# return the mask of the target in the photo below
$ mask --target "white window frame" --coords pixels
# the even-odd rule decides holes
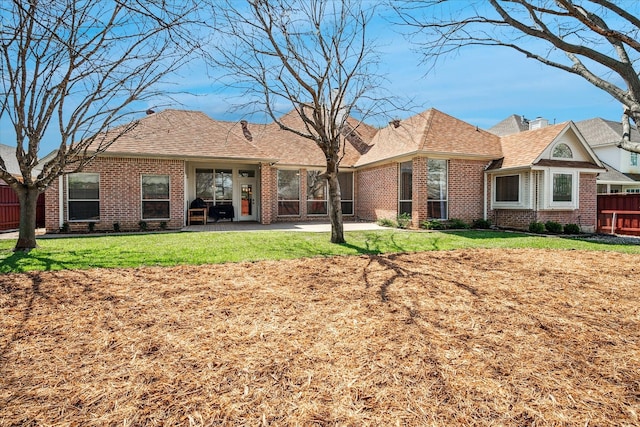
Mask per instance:
[[[72,222],[99,222],[101,217],[101,203],[100,198],[101,178],[100,173],[88,172],[79,172],[75,173],[66,175],[67,209],[66,211],[67,221]],[[77,176],[79,175],[90,175],[98,177],[98,199],[71,199],[70,197],[69,176]],[[98,218],[78,219],[70,219],[70,202],[98,202]]]
[[[559,142],[553,146],[551,150],[551,158],[556,159],[566,160],[570,160],[574,159],[573,148],[568,144],[564,142]],[[562,145],[563,145],[567,147],[569,151],[570,157],[555,156],[554,154],[557,148]]]
[[[301,194],[301,181],[300,177],[301,169],[277,169],[276,174],[276,211],[277,217],[300,217],[302,208],[301,204],[302,200]],[[279,174],[283,172],[293,172],[297,174],[298,180],[298,195],[297,199],[280,199],[280,193],[279,182],[280,184]],[[280,202],[292,203],[290,202],[297,202],[298,206],[298,213],[294,214],[280,214]]]
[[[169,174],[140,174],[140,198],[141,202],[140,209],[141,209],[140,214],[141,220],[146,221],[155,221],[170,220],[171,212],[171,178]],[[143,181],[144,177],[166,177],[168,180],[168,193],[166,199],[145,199],[144,196]],[[168,202],[168,217],[148,218],[144,218],[144,202]]]
[[[307,169],[306,174],[306,207],[308,216],[324,216],[328,215],[328,183],[326,179],[322,178],[323,184],[323,193],[324,199],[318,199],[310,198],[309,191],[309,179],[311,173],[315,173],[322,174],[322,170]],[[311,203],[323,203],[325,211],[320,213],[311,213],[309,209]]]
[[[506,173],[502,174],[492,175],[492,207],[500,209],[522,209],[526,208],[525,203],[526,198],[524,193],[525,189],[525,174],[521,173]],[[496,198],[497,182],[497,178],[502,177],[507,177],[510,176],[518,176],[518,201],[497,201]]]
[[[577,171],[564,169],[549,169],[545,175],[546,183],[546,189],[545,200],[547,201],[546,206],[547,209],[570,210],[578,209],[579,203],[578,197],[579,193],[579,174]],[[571,175],[572,179],[571,197],[572,201],[554,201],[553,197],[554,175]]]
[[[353,171],[343,171],[338,173],[338,180],[341,175],[351,175],[351,198],[347,199],[343,198],[343,189],[341,186],[341,207],[343,211],[343,216],[355,216],[355,202],[354,198],[355,192],[355,175]],[[344,208],[345,203],[351,203],[351,213],[345,213]]]

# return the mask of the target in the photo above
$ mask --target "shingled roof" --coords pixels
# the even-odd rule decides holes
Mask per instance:
[[[497,124],[487,130],[496,135],[500,136],[504,136],[513,134],[529,130],[529,124],[528,120],[521,116],[517,115],[511,115]]]
[[[590,146],[595,147],[612,144],[617,145],[622,139],[622,124],[619,120],[618,122],[599,118],[595,118],[574,123]],[[640,134],[636,128],[632,126],[631,131],[631,141],[640,143]]]
[[[502,157],[499,137],[439,111],[435,109],[431,109],[413,116],[405,120],[394,122],[379,131],[371,141],[372,148],[360,158],[356,165],[360,166],[415,154],[438,155],[476,158],[493,159]]]
[[[213,159],[218,158],[244,160],[276,160],[270,154],[264,151],[246,137],[242,125],[238,122],[229,122],[213,120],[203,112],[168,109],[157,113],[153,113],[141,118],[135,128],[118,139],[110,146],[107,153],[112,156],[125,155],[182,158],[196,157]],[[253,135],[264,132],[265,125],[253,125]]]

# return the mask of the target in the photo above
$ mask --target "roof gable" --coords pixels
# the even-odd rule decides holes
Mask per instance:
[[[495,135],[434,109],[430,109],[404,120],[392,122],[387,126],[379,130],[371,142],[372,148],[360,158],[356,165],[364,165],[401,157],[419,154],[452,157],[497,158],[502,156],[499,138]]]
[[[572,122],[566,122],[534,130],[508,135],[501,138],[502,147],[504,155],[500,162],[494,163],[490,169],[504,169],[530,167],[535,165],[548,166],[555,164],[570,168],[573,164],[577,167],[584,167],[588,165],[595,167],[603,167],[600,162]],[[559,143],[568,145],[573,154],[571,159],[557,158],[553,157],[553,150]]]

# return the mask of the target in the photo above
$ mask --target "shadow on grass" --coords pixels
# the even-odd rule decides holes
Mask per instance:
[[[520,232],[515,231],[493,230],[444,230],[438,232],[445,234],[453,235],[464,238],[471,239],[487,240],[492,239],[514,238],[533,237],[538,237],[532,235]]]

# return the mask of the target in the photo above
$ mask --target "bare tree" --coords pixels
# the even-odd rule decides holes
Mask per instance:
[[[338,169],[344,150],[345,140],[358,124],[347,125],[347,118],[358,110],[360,120],[370,111],[376,111],[376,100],[373,94],[378,87],[380,78],[376,71],[377,55],[366,30],[374,11],[363,7],[360,1],[286,0],[248,0],[241,4],[233,0],[211,2],[217,11],[216,30],[224,35],[211,59],[214,64],[226,70],[231,85],[241,89],[248,103],[261,106],[270,118],[284,130],[314,141],[326,156],[326,169],[322,176],[328,182],[329,214],[332,227],[331,242],[342,243],[344,239]],[[302,122],[300,128],[286,123],[282,119],[284,111],[296,110]]]
[[[428,60],[434,60],[468,45],[501,46],[513,49],[544,64],[579,76],[606,92],[623,105],[622,123],[624,131],[619,146],[627,151],[640,152],[640,144],[630,142],[630,118],[637,127],[640,123],[640,17],[640,3],[623,0],[552,0],[493,0],[477,2],[461,2],[445,0],[424,0],[392,3],[403,23],[413,30],[408,34],[412,41],[417,42]]]
[[[54,1],[30,0],[8,0],[0,4],[0,76],[1,80],[0,121],[11,124],[16,140],[16,156],[21,176],[17,178],[8,172],[4,158],[0,158],[0,178],[13,188],[19,197],[21,210],[18,242],[14,249],[27,251],[36,247],[35,222],[37,197],[60,175],[79,171],[98,154],[104,152],[119,137],[136,125],[125,125],[105,138],[105,131],[126,121],[124,117],[143,107],[142,102],[159,96],[155,85],[185,62],[187,53],[192,47],[196,8],[192,2],[183,0],[93,1],[58,0]],[[46,163],[41,161],[40,145],[44,137],[55,138],[58,149]]]

